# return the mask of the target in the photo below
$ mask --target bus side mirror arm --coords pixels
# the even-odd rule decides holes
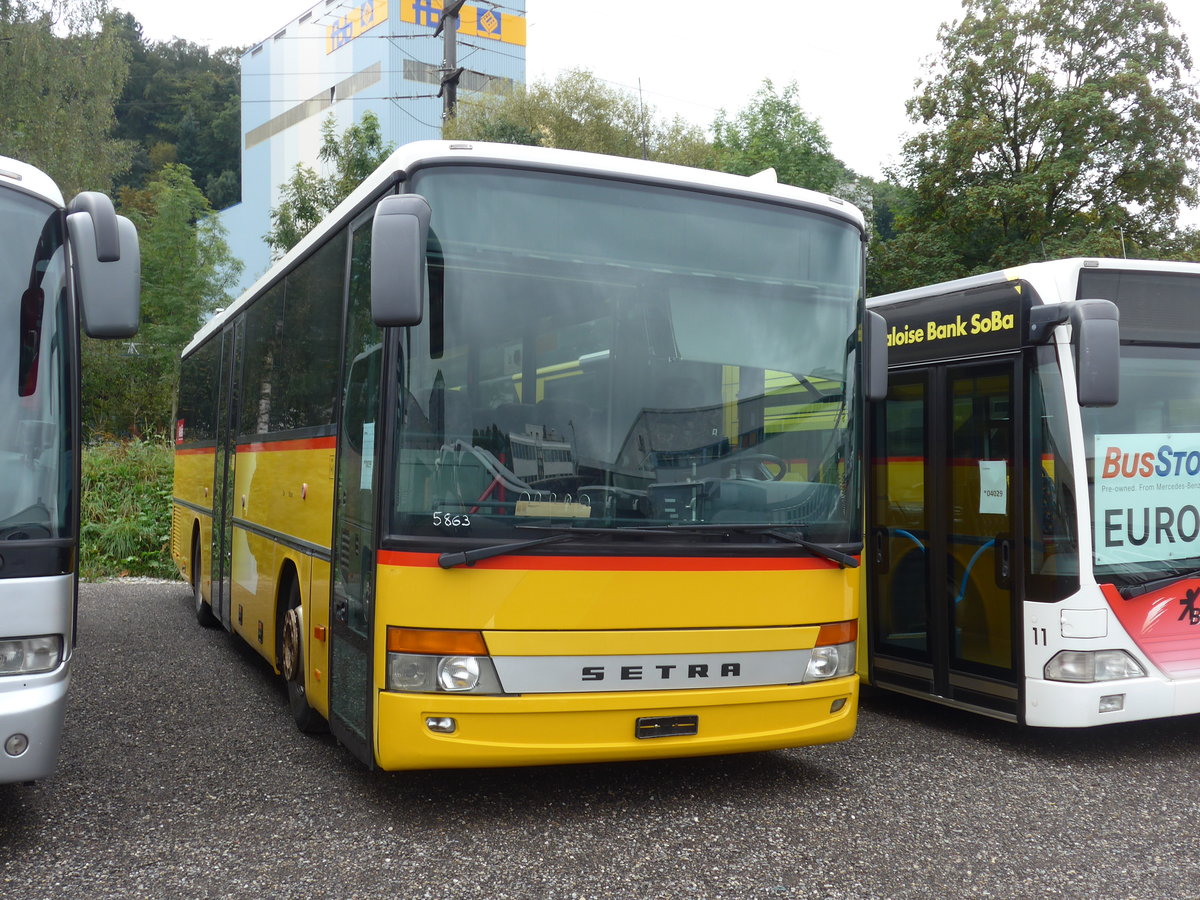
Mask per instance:
[[[887,323],[881,314],[871,311],[867,311],[864,324],[864,373],[866,401],[872,402],[885,400],[888,392],[888,366]]]
[[[426,251],[431,213],[429,203],[417,193],[385,196],[377,205],[372,222],[371,255],[371,305],[373,322],[381,327],[415,325],[421,322],[424,310]]]
[[[109,197],[95,192],[83,192],[75,198],[68,209],[67,227],[76,274],[83,329],[88,336],[96,338],[131,338],[138,331],[140,299],[140,249],[136,228],[128,218],[116,215]]]
[[[1119,310],[1113,302],[1101,299],[1084,299],[1076,302],[1071,309],[1072,337],[1075,353],[1078,399],[1082,407],[1102,407],[1115,405],[1119,399],[1119,363],[1120,353]]]

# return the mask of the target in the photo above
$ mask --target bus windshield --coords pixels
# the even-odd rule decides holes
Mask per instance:
[[[65,376],[69,360],[67,286],[61,214],[50,205],[13,190],[0,190],[0,318],[7,324],[0,328],[0,541],[70,537],[70,485],[74,472],[68,380]]]
[[[766,524],[797,527],[808,540],[855,541],[860,525],[854,360],[861,277],[860,233],[848,222],[798,208],[645,184],[491,168],[430,168],[414,175],[410,189],[428,198],[433,211],[429,249],[429,303],[423,323],[402,334],[392,534],[528,537],[514,528],[530,525],[592,528]]]
[[[1113,408],[1083,410],[1084,440],[1088,455],[1089,484],[1092,494],[1097,577],[1140,582],[1200,568],[1200,524],[1195,497],[1200,485],[1200,347],[1123,346],[1120,365],[1120,402]]]

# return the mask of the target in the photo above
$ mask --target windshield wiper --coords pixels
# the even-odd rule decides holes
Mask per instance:
[[[857,568],[860,564],[858,559],[827,544],[811,541],[799,535],[784,531],[779,529],[800,527],[766,523],[734,524],[709,524],[650,526],[640,530],[650,533],[753,533],[766,534],[781,540],[793,543],[823,558],[837,563],[843,567]]]
[[[604,528],[598,527],[554,526],[517,526],[517,528],[544,531],[553,531],[554,533],[536,538],[502,544],[487,546],[460,552],[444,552],[438,558],[439,565],[444,569],[462,565],[470,566],[481,560],[517,552],[530,548],[583,536],[629,533],[645,534],[647,529],[623,527]]]
[[[1118,588],[1119,592],[1124,598],[1128,599],[1157,590],[1183,580],[1200,577],[1200,568],[1187,571],[1180,572],[1167,576]]]
[[[446,569],[461,565],[472,566],[475,562],[497,556],[518,552],[525,549],[569,539],[574,536],[569,531],[528,540],[484,547],[458,552],[444,552],[437,557],[439,566]]]
[[[444,552],[437,559],[442,568],[450,568],[463,565],[470,566],[479,561],[577,537],[619,534],[623,535],[682,534],[719,534],[750,533],[765,534],[799,546],[823,558],[849,568],[857,568],[860,564],[858,559],[829,545],[808,540],[799,535],[780,530],[785,527],[796,527],[767,523],[753,524],[699,524],[599,527],[557,526],[517,526],[540,531],[552,530],[554,533],[527,540],[488,546],[460,552]]]

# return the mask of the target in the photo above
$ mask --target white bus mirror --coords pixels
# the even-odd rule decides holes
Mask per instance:
[[[66,220],[73,258],[77,271],[83,329],[88,336],[96,338],[127,338],[137,334],[140,308],[140,248],[136,228],[128,218],[115,215],[111,202],[102,194],[86,192],[73,200]]]
[[[371,305],[373,321],[381,327],[416,325],[422,320],[424,308],[426,253],[431,210],[427,200],[416,194],[389,195],[378,202],[373,218],[371,246]]]
[[[867,401],[872,402],[885,400],[888,392],[888,366],[887,325],[883,316],[873,311],[868,311],[865,318],[863,339],[865,392]]]
[[[1078,401],[1082,407],[1114,406],[1119,400],[1119,311],[1113,302],[1101,299],[1078,300],[1071,309],[1072,343],[1075,349]]]

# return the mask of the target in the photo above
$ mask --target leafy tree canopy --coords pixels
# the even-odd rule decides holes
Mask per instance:
[[[219,209],[240,200],[240,48],[226,48],[213,52],[206,47],[181,39],[152,43],[144,40],[140,23],[128,12],[113,15],[113,27],[120,33],[130,50],[129,76],[117,104],[117,137],[132,142],[135,148],[131,168],[121,185],[140,187],[160,168],[164,148],[169,148],[176,160],[188,166],[214,207]]]
[[[81,190],[109,191],[116,177],[128,169],[132,153],[130,142],[113,139],[114,103],[121,93],[128,73],[128,49],[114,23],[106,0],[0,0],[0,81],[4,86],[4,103],[0,105],[0,152],[41,168],[55,180],[68,200]]]
[[[634,93],[612,87],[587,70],[570,70],[551,81],[538,81],[503,93],[479,95],[460,100],[455,117],[443,126],[443,137],[452,140],[475,140],[536,145],[699,166],[710,164],[710,149],[702,130],[678,117],[663,120]]]
[[[87,429],[100,434],[167,434],[172,420],[180,354],[205,318],[218,308],[226,305],[242,266],[231,254],[222,227],[185,166],[168,163],[152,176],[144,190],[124,189],[120,197],[120,211],[134,222],[139,232],[142,265],[141,322],[138,336],[131,343],[87,340],[84,344],[83,420]]]
[[[282,187],[280,203],[271,210],[272,227],[264,238],[278,259],[294,246],[388,157],[394,148],[383,141],[379,119],[368,110],[359,122],[349,126],[339,137],[335,117],[331,114],[322,124],[323,143],[318,158],[332,170],[328,176],[322,177],[310,167],[298,163],[292,176]]]
[[[1196,162],[1200,161],[1200,106],[1190,78],[1191,58],[1187,45],[1161,0],[964,0],[964,17],[940,29],[941,50],[907,109],[921,131],[905,144],[897,178],[912,191],[906,206],[897,213],[897,239],[877,242],[872,254],[876,290],[889,290],[1040,259],[1080,254],[1120,255],[1122,237],[1129,256],[1179,254],[1189,238],[1175,229],[1178,212],[1197,200]]]
[[[829,141],[818,121],[809,117],[798,104],[799,88],[795,82],[790,83],[779,93],[770,79],[766,79],[747,106],[731,118],[722,109],[713,125],[716,168],[736,174],[750,175],[773,167],[780,182],[829,193],[843,193],[855,176],[831,151]]]

